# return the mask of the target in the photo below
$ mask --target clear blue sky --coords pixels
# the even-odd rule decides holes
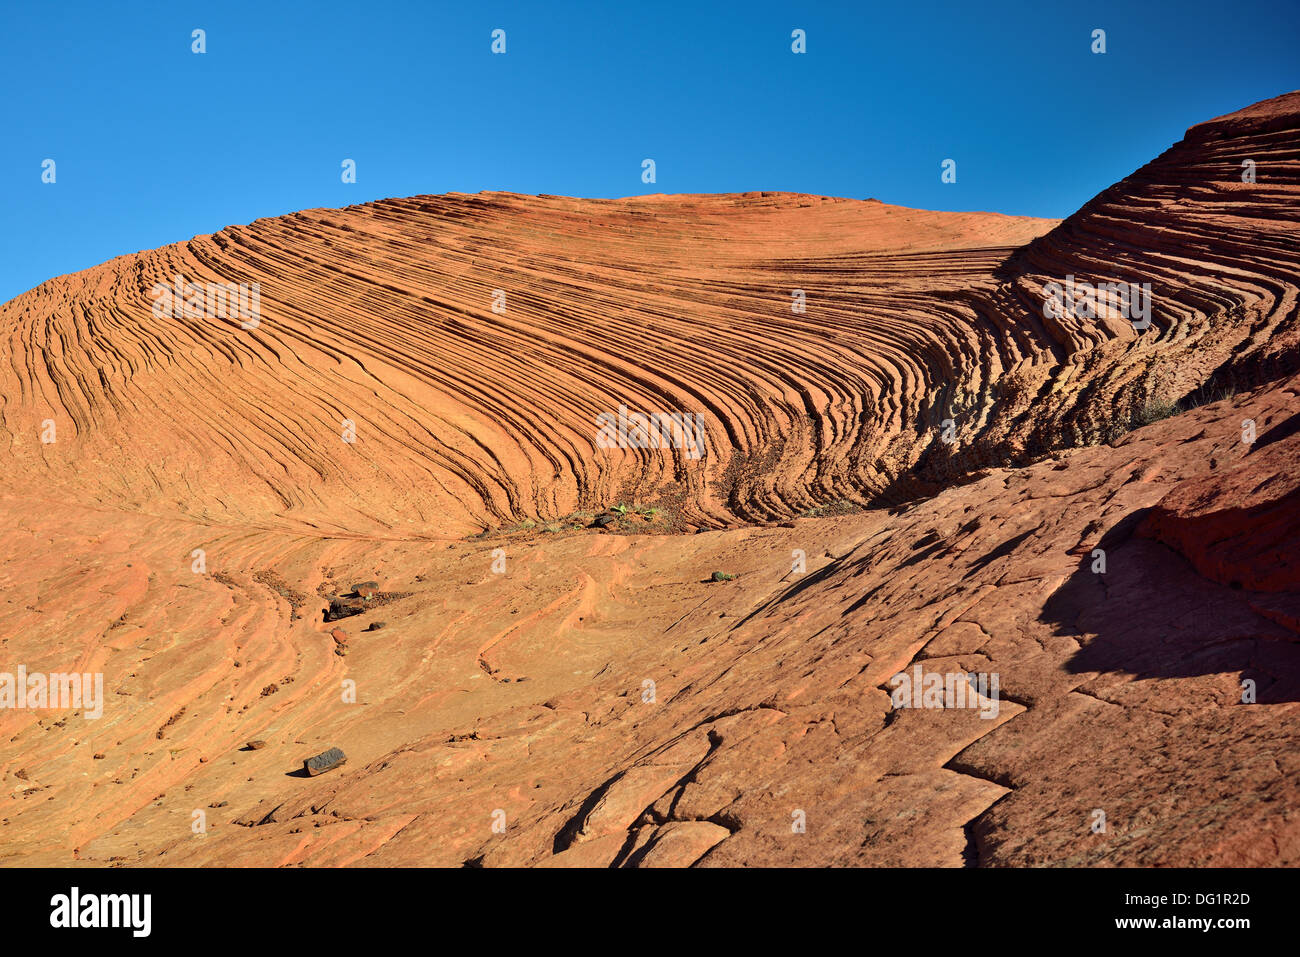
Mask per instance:
[[[1063,216],[1180,138],[1195,123],[1300,86],[1300,5],[1292,0],[1231,5],[1190,0],[1143,3],[833,2],[588,2],[453,3],[319,0],[311,3],[66,0],[46,3],[5,0],[0,24],[0,302],[61,273],[257,218],[394,196],[489,189],[605,197],[650,192],[721,192],[774,189],[856,197],[926,208]],[[940,183],[940,162],[958,160],[957,184]],[[1090,53],[1092,29],[1107,30],[1107,54]],[[490,32],[507,30],[507,54],[492,55]],[[791,30],[807,30],[807,54],[791,53]],[[657,184],[641,183],[641,160],[656,159]],[[357,184],[339,181],[344,158],[357,161]],[[206,29],[207,53],[190,52],[194,28]],[[41,183],[41,163],[56,160],[57,183]]]

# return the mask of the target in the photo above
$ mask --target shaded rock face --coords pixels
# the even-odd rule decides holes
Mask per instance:
[[[1283,437],[1273,441],[1266,434],[1240,467],[1226,474],[1207,476],[1182,483],[1157,504],[1141,527],[1142,533],[1164,542],[1185,556],[1204,577],[1235,588],[1255,591],[1300,593],[1300,437],[1294,426],[1300,422],[1300,411],[1276,428]]]
[[[588,200],[504,195],[416,197],[260,221],[58,278],[0,307],[0,511],[0,667],[102,673],[103,717],[68,709],[0,709],[0,860],[22,864],[708,866],[1300,865],[1300,595],[1295,576],[1297,450],[1296,229],[1300,214],[1296,94],[1206,124],[1062,223],[781,194]],[[262,322],[152,318],[149,288],[174,276],[261,284]],[[1152,325],[1042,314],[1043,288],[1070,275],[1152,283]],[[631,410],[705,412],[702,456],[682,448],[596,447],[596,415]],[[617,505],[662,505],[691,536],[579,527]],[[897,695],[900,675],[938,678],[938,695]],[[328,620],[382,607],[388,629],[361,618],[345,631]],[[217,808],[203,842],[189,832],[192,807]],[[1154,415],[1147,401],[1192,395],[1180,415]],[[326,614],[296,615],[310,594],[332,603]],[[1243,156],[1257,158],[1258,182],[1240,183]],[[315,753],[325,775],[285,767]]]
[[[331,599],[329,607],[325,613],[324,620],[330,622],[362,614],[368,609],[363,600],[343,597]]]

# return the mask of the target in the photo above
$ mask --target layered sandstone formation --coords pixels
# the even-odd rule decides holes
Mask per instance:
[[[1209,122],[1062,223],[785,194],[587,200],[495,194],[414,198],[258,221],[53,280],[0,307],[0,670],[102,672],[105,712],[0,711],[0,860],[40,864],[715,865],[1295,864],[1300,861],[1296,477],[1300,472],[1297,294],[1300,279],[1300,93]],[[1152,327],[1140,332],[1124,316],[1047,316],[1043,290],[1067,279],[1151,283]],[[704,450],[597,447],[597,415],[632,410],[703,413]],[[899,708],[890,679],[915,670],[999,676],[997,706]],[[154,315],[153,285],[258,282],[260,318]],[[317,778],[301,774],[302,761],[337,745],[348,763]]]
[[[979,458],[997,464],[1103,436],[1116,418],[1140,421],[1148,404],[1183,400],[1202,402],[1293,371],[1300,335],[1296,314],[1300,254],[1299,159],[1295,151],[1300,94],[1292,93],[1191,128],[1183,140],[1129,177],[1106,190],[1049,233],[1017,251],[997,271],[1002,283],[991,297],[976,296],[979,312],[1031,339],[1041,361],[1033,369],[994,383],[970,412],[971,447],[955,453],[956,463],[967,468]],[[1152,298],[1151,327],[1138,331],[1126,317],[1052,318],[1044,314],[1044,287],[1071,277],[1090,282],[1149,283]]]
[[[636,500],[680,508],[691,523],[718,525],[737,517],[788,514],[884,484],[873,453],[900,428],[915,424],[918,392],[957,369],[970,315],[935,305],[989,279],[1000,260],[1051,223],[989,215],[950,215],[799,195],[649,197],[614,201],[492,195],[412,198],[266,220],[130,257],[45,284],[5,306],[7,423],[19,467],[43,483],[108,504],[255,525],[396,533],[456,534]],[[599,414],[635,411],[704,413],[703,455],[632,449],[593,454]],[[154,318],[152,286],[193,283],[259,283],[261,322],[249,330],[237,318]],[[55,420],[65,441],[43,448],[36,439],[46,418]],[[792,312],[795,289],[805,292],[806,313]],[[344,421],[356,424],[356,443],[342,442]],[[90,474],[76,464],[103,463]]]

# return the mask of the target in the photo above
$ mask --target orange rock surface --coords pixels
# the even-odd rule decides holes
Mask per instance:
[[[424,196],[257,221],[57,278],[0,307],[0,671],[103,673],[104,711],[0,709],[0,862],[33,864],[590,866],[1300,864],[1300,616],[1295,551],[1300,399],[1300,92],[1210,122],[1061,222],[779,193],[591,200],[499,194]],[[1045,314],[1044,287],[1067,278],[1151,283],[1152,324]],[[154,316],[153,286],[175,278],[260,285],[260,319]],[[630,411],[702,413],[703,448],[599,448],[597,415]],[[997,675],[998,692],[962,707],[898,707],[893,677],[923,673]],[[319,778],[302,775],[303,760],[336,746],[349,762]],[[1257,162],[1257,182],[1242,183],[1241,160]]]

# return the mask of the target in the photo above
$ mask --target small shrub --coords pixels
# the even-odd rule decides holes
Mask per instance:
[[[1134,414],[1132,428],[1138,428],[1175,415],[1182,411],[1181,407],[1178,402],[1173,401],[1159,397],[1155,397],[1148,400],[1145,406]]]

